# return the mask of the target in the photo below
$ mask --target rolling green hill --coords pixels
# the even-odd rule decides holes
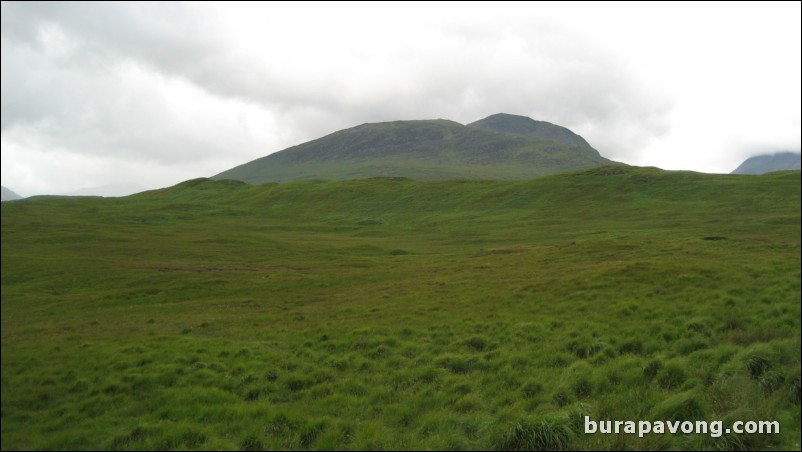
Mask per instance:
[[[793,170],[799,170],[802,165],[802,157],[799,153],[785,152],[771,154],[767,154],[751,157],[743,162],[739,167],[732,171],[732,174],[763,174],[776,171]]]
[[[363,125],[340,131],[312,141],[277,152],[218,174],[213,179],[235,179],[252,183],[279,182],[300,179],[349,179],[381,176],[402,177],[425,180],[460,179],[524,179],[564,171],[608,165],[615,163],[604,158],[583,139],[562,127],[520,116],[497,114],[467,126],[449,120],[398,121]]]
[[[2,204],[2,449],[374,449],[602,449],[657,450],[800,449],[800,171],[756,176],[709,175],[616,165],[519,181],[424,181],[390,178],[252,185],[236,181],[200,179],[123,198],[45,199]],[[585,435],[582,428],[585,414],[595,420],[721,420],[728,426],[737,419],[778,421],[780,435]]]

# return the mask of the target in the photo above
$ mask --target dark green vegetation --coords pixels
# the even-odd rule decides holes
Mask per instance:
[[[799,170],[802,165],[802,156],[798,153],[784,152],[773,154],[769,154],[752,157],[746,160],[733,171],[732,174],[763,174],[776,171],[789,170]]]
[[[753,177],[672,172],[619,166],[606,167],[518,182],[371,179],[333,182],[309,181],[257,186],[231,181],[192,180],[170,188],[117,199],[45,199],[2,204],[2,449],[63,449],[480,449],[800,449],[800,172],[787,172]],[[780,421],[782,435],[726,435],[716,439],[701,435],[584,435],[583,415],[599,420],[684,419]]]
[[[234,179],[252,183],[279,182],[300,179],[350,179],[380,176],[408,177],[420,180],[463,179],[527,179],[557,172],[609,165],[615,163],[604,158],[581,137],[562,127],[521,116],[497,114],[466,126],[447,120],[400,121],[360,125],[269,155],[218,174],[213,179]]]

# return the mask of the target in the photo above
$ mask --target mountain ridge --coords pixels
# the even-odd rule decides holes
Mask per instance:
[[[592,148],[584,138],[567,128],[544,121],[539,121],[525,116],[502,113],[498,113],[466,125],[469,127],[475,127],[505,133],[521,135],[535,136],[542,139],[556,140],[574,144],[582,147],[586,147],[598,154],[598,151]]]
[[[345,179],[388,176],[428,180],[451,179],[499,179],[506,180],[525,179],[565,171],[608,165],[617,163],[604,158],[583,139],[566,128],[516,115],[498,114],[467,125],[444,119],[426,120],[409,120],[361,124],[279,151],[219,173],[212,179],[234,179],[252,183],[279,182],[301,179]]]
[[[770,154],[763,154],[751,157],[742,162],[731,174],[764,174],[770,172],[786,170],[798,170],[802,167],[801,163],[802,155],[799,153],[787,151],[782,151]]]

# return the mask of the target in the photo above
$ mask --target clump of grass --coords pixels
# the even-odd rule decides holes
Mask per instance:
[[[726,429],[721,436],[717,438],[712,438],[706,435],[701,438],[703,442],[708,444],[702,444],[703,450],[708,449],[727,451],[773,450],[771,446],[778,443],[778,435],[738,433],[734,431],[726,432]],[[736,421],[742,421],[755,418],[754,412],[750,410],[736,410],[724,416],[722,423],[726,426],[731,425]]]
[[[70,394],[71,393],[81,393],[86,392],[89,388],[90,387],[89,382],[84,379],[77,380],[69,389]]]
[[[619,355],[630,354],[643,354],[643,350],[644,350],[642,341],[638,340],[632,340],[625,342],[619,346]]]
[[[436,381],[438,377],[438,370],[431,366],[426,366],[416,376],[417,380],[425,384],[430,384]]]
[[[302,448],[306,449],[310,448],[318,437],[325,431],[327,425],[325,421],[311,421],[313,422],[308,422],[300,428],[298,433],[299,443]]]
[[[137,425],[132,431],[127,434],[116,436],[112,438],[108,446],[109,450],[122,450],[131,448],[131,446],[143,441],[153,433],[151,430]]]
[[[558,353],[548,358],[545,364],[551,367],[564,367],[568,365],[572,361],[569,355],[562,353]]]
[[[261,441],[256,435],[250,434],[243,439],[240,443],[239,451],[259,451],[266,449]]]
[[[521,386],[520,391],[523,397],[528,399],[534,397],[539,394],[543,392],[543,386],[541,383],[533,381],[528,381]]]
[[[571,407],[568,412],[568,421],[569,425],[574,432],[584,432],[584,425],[585,417],[590,415],[592,411],[590,405],[580,402]]]
[[[103,393],[110,395],[122,394],[128,392],[128,387],[124,385],[116,383],[111,383],[103,388]]]
[[[712,439],[712,443],[714,450],[725,451],[746,451],[751,450],[748,439],[744,434],[737,434],[732,432],[728,433],[724,432],[720,437]]]
[[[742,330],[744,329],[744,324],[743,320],[739,317],[733,316],[729,316],[724,319],[723,327],[725,331]],[[735,305],[733,304],[728,306]]]
[[[706,341],[699,339],[683,338],[675,342],[674,347],[677,352],[682,355],[687,355],[693,352],[706,348],[708,345]]]
[[[438,365],[443,368],[447,369],[453,373],[458,374],[464,374],[474,370],[477,364],[477,360],[474,358],[468,358],[456,355],[449,355],[438,360]]]
[[[583,376],[576,379],[576,380],[571,383],[571,388],[572,392],[576,395],[576,397],[581,399],[590,396],[593,392],[593,385],[589,378]]]
[[[759,377],[758,382],[759,386],[766,395],[770,394],[781,387],[785,381],[785,378],[783,374],[777,371],[768,371]]]
[[[799,405],[802,398],[802,379],[798,373],[795,378],[791,382],[788,387],[788,398],[790,402]]]
[[[706,411],[701,396],[694,391],[688,391],[674,395],[668,398],[655,407],[652,411],[656,419],[677,421],[696,420],[703,419]]]
[[[199,449],[205,443],[207,439],[205,434],[196,430],[191,429],[185,431],[181,433],[179,438],[181,443],[188,449]]]
[[[514,425],[495,446],[496,450],[521,450],[528,451],[551,450],[557,451],[564,450],[569,450],[571,441],[575,436],[574,432],[565,420],[546,418],[538,420],[521,422]]]
[[[707,319],[702,319],[696,318],[688,322],[686,326],[688,330],[705,336],[709,335],[708,327],[708,323]]]
[[[473,395],[469,395],[464,397],[454,404],[454,408],[457,412],[462,413],[468,413],[477,411],[481,410],[484,406],[484,404],[480,398]]]
[[[591,342],[574,340],[568,344],[568,350],[572,352],[577,358],[583,359],[592,357],[600,352],[605,348],[606,344],[600,341]]]
[[[756,380],[760,378],[770,367],[770,363],[767,359],[757,355],[752,355],[747,358],[746,363],[746,367],[749,373],[751,378]]]
[[[684,369],[679,365],[675,363],[669,363],[660,370],[657,375],[657,381],[659,386],[664,389],[674,389],[682,385],[687,378]]]
[[[643,374],[646,379],[650,380],[654,379],[658,372],[663,366],[662,362],[658,359],[654,359],[647,364],[643,369]]]
[[[255,389],[250,389],[246,391],[243,397],[244,401],[253,401],[258,400],[261,394],[261,393],[260,389],[253,388]]]
[[[465,341],[465,345],[466,345],[471,349],[478,352],[484,351],[488,347],[488,342],[486,338],[481,336],[474,336]]]
[[[556,391],[552,397],[552,400],[555,405],[559,407],[563,407],[567,405],[573,401],[572,396],[566,389],[562,388]]]
[[[295,420],[283,413],[277,413],[264,428],[264,435],[274,437],[280,436],[284,437],[292,435],[299,427],[299,423]]]
[[[285,385],[288,390],[292,392],[296,392],[301,391],[314,385],[314,381],[309,378],[294,375],[287,378]]]

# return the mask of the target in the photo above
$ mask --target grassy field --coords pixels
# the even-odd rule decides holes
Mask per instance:
[[[229,181],[197,180],[121,199],[55,199],[2,203],[2,449],[567,449],[800,449],[800,171],[753,176],[707,175],[626,167],[607,167],[519,182],[465,181],[425,182],[397,179],[371,179],[331,182],[311,181],[255,186]],[[586,435],[581,424],[585,414],[596,420],[777,420],[782,425],[780,435]]]

